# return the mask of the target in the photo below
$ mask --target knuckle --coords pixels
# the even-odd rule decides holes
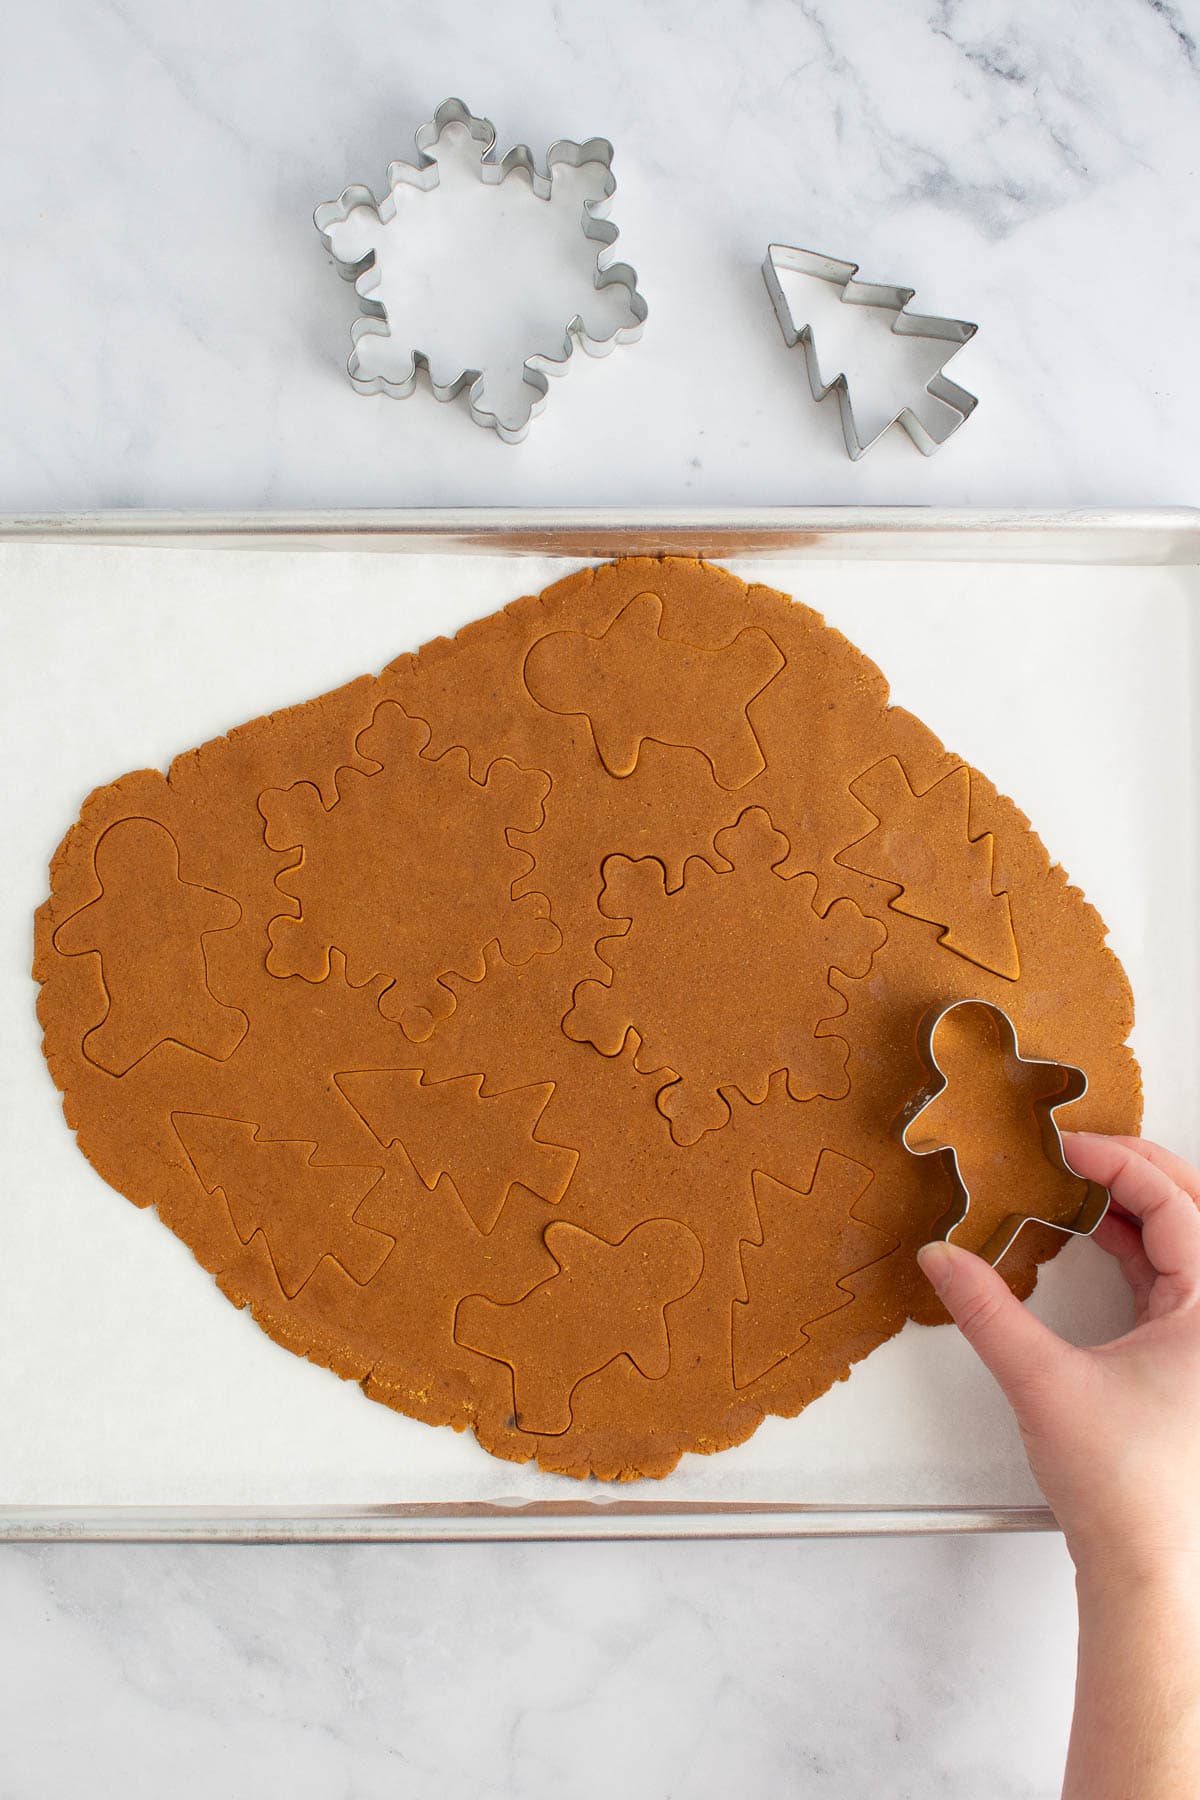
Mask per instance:
[[[993,1294],[986,1292],[969,1296],[958,1310],[957,1321],[964,1335],[971,1341],[987,1332],[1001,1311],[1003,1302]]]

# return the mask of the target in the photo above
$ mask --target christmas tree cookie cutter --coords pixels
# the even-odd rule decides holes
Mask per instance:
[[[637,286],[637,273],[629,264],[604,261],[620,232],[606,217],[617,184],[612,173],[613,145],[599,136],[580,142],[560,138],[549,147],[543,173],[528,145],[516,144],[500,158],[495,157],[496,132],[491,120],[473,114],[461,99],[449,96],[414,134],[417,162],[392,161],[387,169],[388,191],[381,201],[363,184],[350,184],[337,199],[317,206],[313,221],[341,276],[354,282],[363,313],[351,327],[352,349],[346,367],[352,385],[362,394],[385,393],[396,399],[411,396],[423,370],[438,401],[451,402],[465,387],[471,419],[510,444],[523,440],[531,420],[546,406],[550,377],[564,374],[576,342],[591,356],[605,356],[619,343],[635,342],[641,336],[648,308]],[[358,346],[365,336],[391,336],[385,305],[374,295],[381,278],[374,248],[354,261],[344,261],[335,249],[334,234],[356,208],[367,208],[384,227],[396,216],[396,190],[405,185],[428,191],[440,185],[436,147],[445,129],[461,124],[480,147],[479,172],[484,184],[498,185],[517,169],[527,174],[535,197],[550,199],[556,165],[600,164],[605,171],[600,196],[583,201],[581,221],[584,236],[598,244],[592,282],[597,291],[615,284],[627,288],[631,323],[619,325],[606,336],[592,337],[578,312],[565,323],[560,352],[535,352],[523,361],[523,380],[535,395],[525,415],[504,417],[478,403],[485,377],[482,369],[465,367],[446,382],[435,381],[427,352],[413,348],[410,370],[399,378],[364,374]]]
[[[1013,1019],[1001,1006],[983,999],[968,998],[932,1005],[917,1026],[916,1047],[929,1079],[903,1110],[897,1123],[900,1142],[913,1156],[937,1156],[955,1186],[955,1201],[930,1229],[929,1241],[948,1241],[968,1216],[972,1199],[953,1146],[934,1145],[921,1149],[908,1142],[912,1126],[948,1086],[948,1079],[937,1059],[936,1040],[940,1027],[949,1014],[962,1007],[978,1007],[989,1013],[999,1029],[1005,1056],[1026,1067],[1060,1071],[1064,1083],[1058,1091],[1032,1103],[1040,1127],[1044,1154],[1051,1164],[1085,1186],[1086,1191],[1077,1212],[1070,1220],[1041,1218],[1031,1213],[1011,1212],[998,1225],[978,1253],[995,1267],[1026,1224],[1042,1224],[1074,1236],[1091,1236],[1106,1215],[1110,1202],[1110,1190],[1077,1174],[1066,1161],[1061,1132],[1054,1115],[1058,1108],[1083,1097],[1089,1087],[1086,1073],[1076,1065],[1022,1056]]]
[[[976,323],[910,313],[906,310],[916,291],[905,287],[864,283],[856,279],[859,265],[800,248],[771,243],[761,269],[787,347],[802,344],[812,396],[818,402],[837,392],[846,451],[856,462],[896,423],[901,424],[914,444],[926,456],[932,455],[967,420],[978,400],[939,371],[927,382],[924,391],[948,408],[945,431],[935,432],[909,405],[901,408],[864,442],[858,430],[846,376],[842,372],[823,382],[811,324],[797,325],[780,280],[780,271],[816,277],[839,287],[843,303],[888,309],[896,314],[892,327],[894,334],[940,340],[952,346],[943,361],[947,361],[978,332]]]

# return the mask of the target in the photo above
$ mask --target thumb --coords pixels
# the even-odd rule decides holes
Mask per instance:
[[[968,1249],[937,1240],[921,1247],[917,1254],[919,1265],[954,1321],[1014,1406],[1032,1384],[1069,1348],[1018,1300],[996,1269]]]

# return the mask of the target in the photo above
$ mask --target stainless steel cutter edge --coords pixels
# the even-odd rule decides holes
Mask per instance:
[[[1066,1162],[1060,1129],[1054,1117],[1057,1108],[1083,1097],[1089,1087],[1086,1073],[1075,1065],[1021,1055],[1013,1018],[996,1002],[970,997],[933,1005],[923,1015],[917,1027],[917,1050],[930,1078],[904,1109],[897,1124],[901,1145],[914,1156],[936,1156],[950,1175],[956,1190],[956,1202],[934,1223],[929,1240],[948,1241],[969,1214],[971,1196],[952,1145],[917,1149],[907,1140],[910,1130],[931,1103],[945,1090],[948,1080],[937,1059],[935,1045],[938,1028],[949,1013],[963,1006],[979,1006],[991,1013],[1005,1038],[1005,1053],[1024,1066],[1060,1069],[1066,1078],[1062,1092],[1034,1102],[1047,1160],[1077,1180],[1085,1180]],[[1086,1193],[1071,1224],[1043,1219],[1034,1214],[1013,1212],[1003,1219],[978,1253],[995,1267],[1026,1224],[1042,1224],[1075,1236],[1091,1236],[1104,1217],[1110,1204],[1109,1190],[1094,1182],[1086,1181]]]
[[[818,403],[836,391],[847,454],[855,462],[895,424],[900,423],[918,449],[929,457],[966,421],[978,403],[977,398],[938,371],[924,389],[959,415],[942,437],[934,437],[910,407],[902,408],[865,442],[859,436],[846,376],[840,372],[830,382],[823,382],[811,325],[796,326],[779,278],[779,270],[814,276],[838,286],[845,303],[885,307],[897,313],[891,328],[895,334],[939,339],[960,348],[975,335],[979,327],[972,322],[910,313],[906,310],[916,291],[897,285],[863,283],[856,279],[859,266],[814,251],[775,243],[769,244],[761,271],[786,343],[790,349],[798,343],[803,347],[811,392]]]
[[[525,437],[530,421],[544,409],[549,389],[548,377],[564,374],[576,342],[591,356],[605,356],[619,343],[635,342],[641,336],[648,310],[632,266],[604,258],[620,234],[607,216],[617,184],[612,172],[613,146],[607,139],[557,140],[549,147],[543,172],[528,145],[516,144],[500,158],[495,157],[496,132],[491,120],[473,114],[461,99],[449,96],[414,134],[417,163],[394,161],[388,166],[388,193],[381,202],[363,184],[351,184],[333,201],[320,204],[313,213],[314,223],[341,276],[354,282],[364,314],[353,322],[347,372],[357,392],[368,394],[383,392],[397,399],[411,395],[423,370],[438,401],[450,402],[466,387],[470,416],[476,424],[494,430],[504,442],[517,443]],[[449,124],[463,125],[481,146],[480,175],[485,184],[497,185],[516,169],[527,173],[536,196],[549,198],[555,164],[600,163],[606,170],[603,194],[582,204],[581,224],[585,236],[599,245],[592,282],[598,290],[615,283],[627,288],[633,321],[602,338],[591,337],[578,313],[565,324],[561,354],[536,353],[523,362],[523,379],[536,393],[528,419],[512,427],[477,403],[484,372],[467,367],[446,383],[435,382],[426,352],[413,350],[411,372],[396,382],[384,376],[361,377],[357,345],[364,334],[389,335],[385,307],[371,295],[379,280],[374,251],[355,263],[345,263],[334,254],[327,227],[344,221],[356,206],[368,206],[386,224],[395,214],[394,189],[402,183],[427,191],[440,183],[436,158],[429,153]]]

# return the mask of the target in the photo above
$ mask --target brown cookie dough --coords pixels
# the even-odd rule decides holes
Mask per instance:
[[[794,1415],[906,1322],[942,1317],[912,1255],[952,1200],[945,1170],[897,1143],[895,1120],[923,1081],[915,1025],[931,1002],[979,996],[1010,1012],[1025,1055],[1084,1066],[1090,1093],[1058,1116],[1063,1127],[1133,1132],[1141,1118],[1130,993],[1099,919],[1010,802],[889,699],[880,671],[809,608],[691,559],[632,558],[581,573],[320,699],[245,725],[156,771],[138,771],[92,793],[55,856],[35,938],[45,1052],[82,1150],[112,1185],[158,1213],[270,1336],[416,1418],[472,1429],[490,1452],[577,1476],[664,1475],[686,1450],[712,1452],[745,1440],[767,1413]],[[972,1169],[973,1212],[954,1239],[971,1245],[1026,1192],[1046,1203],[1046,1170],[1026,1114],[1035,1097],[1010,1091],[965,1024],[955,1081],[935,1125]],[[1001,1266],[1022,1295],[1063,1234],[1029,1225]]]

